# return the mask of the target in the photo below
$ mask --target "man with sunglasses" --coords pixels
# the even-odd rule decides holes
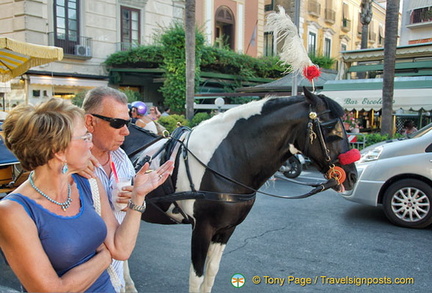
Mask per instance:
[[[118,178],[133,178],[135,175],[134,167],[124,151],[120,147],[123,143],[125,136],[129,135],[128,125],[130,121],[129,110],[126,95],[118,90],[108,87],[98,87],[87,92],[83,102],[83,107],[85,111],[85,123],[88,130],[93,136],[93,147],[91,150],[93,157],[92,164],[83,176],[88,178],[98,176],[104,186],[117,220],[121,223],[126,215],[125,211],[116,211],[112,200],[113,192],[116,187],[116,173]],[[121,287],[115,289],[118,292],[137,292],[133,282],[129,276],[129,270],[127,262],[113,260],[113,265],[121,283]],[[119,203],[127,203],[130,197],[130,192],[121,192],[120,195]]]

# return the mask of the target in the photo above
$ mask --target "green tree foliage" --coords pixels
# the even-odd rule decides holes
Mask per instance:
[[[128,103],[131,103],[135,101],[141,100],[141,96],[140,93],[129,88],[125,88],[127,89],[121,90],[126,95],[128,99]]]
[[[337,61],[333,58],[328,57],[324,56],[316,55],[311,55],[309,56],[312,62],[312,63],[317,65],[321,68],[327,69],[331,69],[335,63]]]
[[[190,127],[194,127],[199,124],[203,121],[207,120],[211,118],[210,114],[209,114],[206,112],[200,112],[196,114],[195,114],[190,123]]]
[[[171,133],[180,125],[183,126],[188,126],[188,121],[185,117],[184,115],[180,115],[174,114],[172,115],[166,116],[162,116],[158,119],[158,123],[159,123],[163,126]]]
[[[390,140],[392,139],[391,135],[387,134],[373,133],[372,133],[364,135],[366,136],[366,146],[369,146],[379,142]],[[394,136],[394,138],[403,138],[406,136],[396,133]]]
[[[149,46],[141,46],[125,51],[120,51],[112,54],[105,60],[105,64],[112,67],[135,68],[159,68],[163,62],[163,58],[162,52],[163,48],[159,45],[151,45]]]
[[[186,85],[186,72],[185,49],[185,31],[181,24],[176,23],[169,28],[164,34],[162,34],[159,40],[163,48],[162,52],[163,62],[161,65],[165,72],[165,80],[161,90],[164,97],[165,104],[169,105],[173,111],[184,111],[186,92],[185,83]],[[203,34],[197,31],[196,34],[196,60],[195,79],[196,88],[199,84],[200,68],[200,62],[202,53],[202,49],[204,45],[204,38]]]
[[[185,85],[186,79],[185,70],[186,66],[185,61],[185,34],[183,26],[179,24],[174,24],[157,35],[155,45],[138,47],[125,51],[117,52],[109,56],[105,62],[108,67],[121,68],[162,68],[165,72],[165,82],[161,89],[164,99],[164,104],[171,107],[174,112],[183,112],[185,104]],[[197,29],[196,36],[196,87],[200,86],[199,79],[200,71],[228,74],[236,77],[235,83],[228,86],[223,89],[228,92],[232,91],[236,88],[242,86],[242,82],[249,78],[280,78],[289,68],[281,63],[279,57],[265,57],[255,58],[245,54],[239,54],[227,48],[219,48],[204,45],[204,35]]]

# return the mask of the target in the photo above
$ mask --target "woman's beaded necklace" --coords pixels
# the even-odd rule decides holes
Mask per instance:
[[[41,195],[51,202],[57,205],[61,206],[64,212],[69,207],[72,201],[71,194],[71,187],[69,183],[68,185],[68,189],[67,198],[65,202],[63,203],[56,201],[44,193],[38,188],[36,187],[34,183],[33,178],[34,171],[32,171],[29,176],[29,181],[31,186]]]

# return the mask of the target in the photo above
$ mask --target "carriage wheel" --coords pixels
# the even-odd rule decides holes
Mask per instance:
[[[424,228],[432,224],[432,188],[424,182],[414,179],[403,179],[392,184],[385,192],[383,200],[384,213],[391,222],[399,226],[410,228]]]

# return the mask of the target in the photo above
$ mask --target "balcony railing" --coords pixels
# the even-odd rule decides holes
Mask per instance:
[[[74,56],[84,58],[90,58],[93,56],[92,43],[92,38],[86,37],[81,36],[72,41],[73,40],[68,40],[60,38],[55,38],[55,34],[56,33],[52,32],[48,34],[49,36],[49,45],[63,48],[63,54],[70,56]]]
[[[329,23],[330,24],[334,24],[335,22],[335,10],[331,9],[325,9],[325,22]]]
[[[343,30],[341,31],[348,32],[351,30],[351,20],[347,19],[343,19],[342,22],[341,28]]]
[[[308,5],[308,11],[310,15],[317,17],[321,16],[320,15],[321,6],[319,2],[315,0],[309,0]]]
[[[432,7],[423,7],[425,8],[415,9],[412,13],[410,19],[410,24],[430,23],[431,21],[432,23]]]

